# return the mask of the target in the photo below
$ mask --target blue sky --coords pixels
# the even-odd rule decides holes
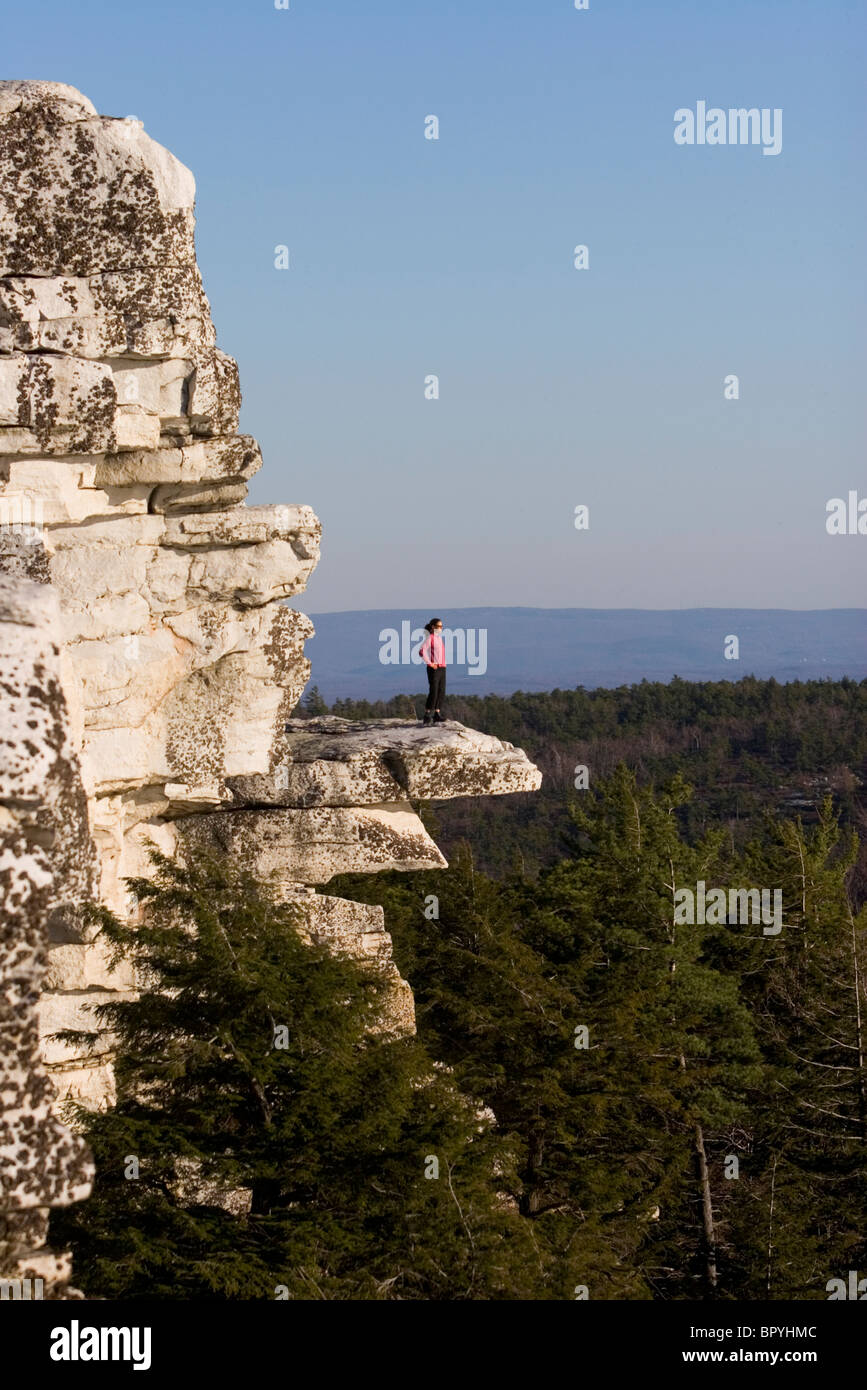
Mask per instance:
[[[790,0],[592,0],[584,13],[567,0],[402,0],[392,3],[255,0],[133,5],[33,0],[4,14],[3,77],[60,80],[82,89],[106,115],[137,115],[197,176],[199,257],[222,347],[240,361],[244,428],[262,441],[266,466],[251,487],[251,501],[309,502],[324,521],[323,559],[302,604],[311,610],[498,605],[674,608],[700,606],[817,608],[863,606],[867,537],[826,535],[825,502],[867,486],[864,462],[864,9],[854,2]],[[677,147],[673,112],[697,104],[783,109],[783,152],[770,158],[754,147]],[[590,270],[573,269],[572,247],[590,246]],[[723,400],[723,377],[739,375],[741,399]],[[290,246],[291,270],[274,270],[274,246]],[[577,503],[590,505],[590,531],[574,530]],[[440,400],[424,400],[424,378],[439,375]],[[440,140],[424,140],[426,115],[439,116]]]

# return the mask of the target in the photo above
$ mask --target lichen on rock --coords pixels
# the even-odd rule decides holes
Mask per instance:
[[[0,681],[4,709],[0,747],[0,1094],[0,1279],[42,1279],[52,1297],[62,1296],[68,1276],[67,1263],[45,1247],[48,1209],[82,1199],[89,1193],[92,1169],[84,1144],[54,1115],[54,1089],[40,1055],[38,1006],[46,980],[49,941],[75,931],[78,911],[94,894],[95,858],[89,832],[87,808],[69,728],[60,674],[61,639],[56,597],[48,587],[20,577],[0,574]]]

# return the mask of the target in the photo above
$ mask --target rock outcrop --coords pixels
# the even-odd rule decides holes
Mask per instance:
[[[17,577],[0,575],[0,685],[4,697],[0,750],[0,1099],[0,1281],[19,1280],[18,1294],[62,1296],[69,1276],[69,1258],[45,1247],[50,1208],[82,1199],[89,1193],[92,1171],[84,1145],[54,1115],[55,1091],[40,1058],[38,1004],[45,983],[48,943],[75,930],[82,906],[94,896],[95,858],[88,830],[87,807],[69,731],[66,706],[60,680],[60,635],[56,597],[47,586]]]
[[[148,843],[172,855],[201,844],[236,854],[304,908],[310,934],[345,949],[391,958],[381,910],[318,893],[337,872],[438,867],[445,863],[412,806],[418,800],[535,789],[541,777],[520,751],[454,724],[424,731],[393,721],[370,724],[290,719],[310,674],[303,646],[313,630],[310,619],[284,602],[302,592],[319,556],[320,524],[308,505],[246,506],[247,482],[262,464],[256,440],[238,432],[240,396],[236,363],[220,350],[194,255],[194,177],[135,120],[101,117],[83,95],[59,83],[0,82],[0,551],[12,645],[0,655],[0,679],[16,661],[33,664],[32,699],[66,707],[51,773],[23,706],[6,747],[15,764],[4,794],[4,870],[21,883],[3,928],[2,982],[29,1000],[10,1034],[19,1070],[17,1112],[36,1115],[48,1095],[33,1047],[32,996],[40,984],[44,1060],[59,1090],[98,1105],[112,1100],[110,1039],[91,1056],[52,1038],[59,1029],[94,1026],[88,1010],[110,990],[133,990],[136,981],[108,971],[103,953],[76,912],[57,908],[87,897],[93,846],[99,898],[119,913],[131,912],[124,879],[149,872]],[[65,1153],[59,1201],[84,1192],[74,1140]],[[393,967],[400,1026],[412,1027],[412,995]],[[25,1163],[16,1201],[50,1205],[49,1187],[29,1187]],[[77,808],[65,821],[57,815],[60,781]],[[58,605],[61,639],[46,636],[50,604]]]

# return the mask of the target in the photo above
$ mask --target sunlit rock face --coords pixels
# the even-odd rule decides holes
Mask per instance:
[[[84,1198],[90,1190],[91,1164],[83,1144],[53,1114],[54,1088],[40,1056],[38,1005],[46,980],[49,941],[78,933],[81,908],[94,894],[95,858],[89,833],[86,800],[69,731],[66,704],[60,679],[60,623],[56,597],[48,586],[15,576],[0,575],[0,686],[4,698],[0,740],[0,1107],[0,1280],[30,1281],[17,1285],[31,1296],[63,1297],[69,1275],[68,1258],[45,1247],[49,1210]]]
[[[193,175],[133,120],[101,117],[83,95],[59,83],[0,82],[0,550],[5,573],[50,587],[61,613],[58,669],[68,709],[71,747],[80,767],[101,900],[122,914],[132,910],[124,880],[149,872],[149,843],[174,856],[211,848],[238,858],[299,906],[310,937],[390,962],[382,911],[317,892],[339,872],[442,867],[445,862],[417,817],[413,801],[534,789],[540,776],[520,751],[452,723],[423,731],[392,720],[370,725],[290,718],[310,674],[303,646],[314,630],[309,618],[284,602],[302,592],[319,557],[320,522],[306,505],[246,506],[247,484],[263,463],[255,440],[238,432],[240,397],[236,364],[219,349],[195,256]],[[89,1008],[110,990],[132,991],[136,981],[110,972],[98,943],[73,921],[54,933],[42,986],[43,1056],[60,1090],[97,1105],[112,1101],[110,1037],[90,1056],[51,1037],[61,1028],[92,1026]],[[412,995],[391,964],[395,982],[395,1015],[401,1027],[412,1028]]]

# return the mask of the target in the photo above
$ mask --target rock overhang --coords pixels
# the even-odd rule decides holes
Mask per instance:
[[[394,801],[436,801],[462,797],[502,795],[539,790],[542,776],[523,751],[508,743],[453,721],[427,727],[397,719],[353,721],[334,717],[295,719],[286,722],[282,754],[268,774],[230,779],[228,785],[237,806],[333,807],[370,805]]]

